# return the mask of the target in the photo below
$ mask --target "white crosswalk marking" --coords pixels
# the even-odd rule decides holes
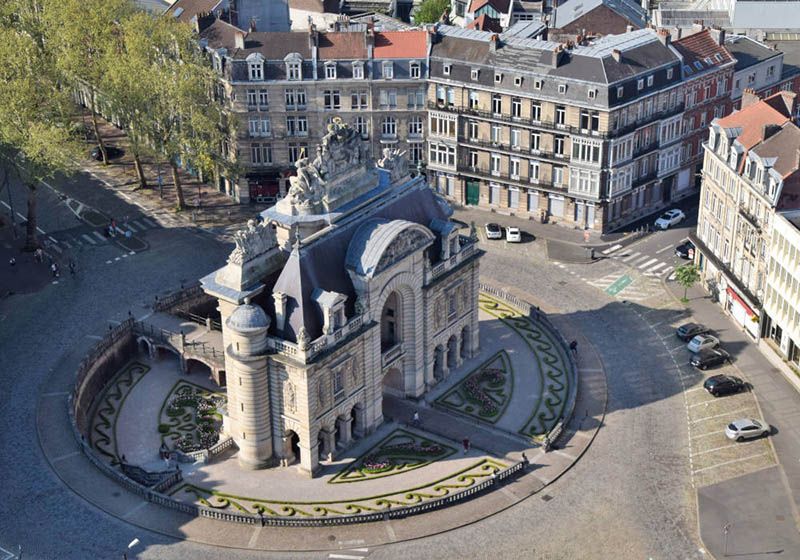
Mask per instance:
[[[655,272],[659,269],[664,266],[666,266],[666,263],[662,262],[659,262],[659,263],[655,265],[649,269],[649,272]],[[662,273],[657,273],[660,274]]]
[[[131,231],[135,233],[139,231],[138,230],[134,225],[133,223],[127,223],[125,227]]]
[[[622,248],[622,244],[617,244],[613,246],[603,251],[602,250],[602,254],[607,255],[612,253],[616,251],[621,248]]]
[[[651,257],[648,255],[642,255],[642,256],[638,258],[631,262],[631,266],[637,266]]]
[[[659,259],[655,258],[653,258],[649,260],[648,261],[638,265],[638,268],[643,269],[647,268],[657,261]]]
[[[99,233],[95,231],[93,232],[92,232],[94,236],[102,242],[105,241],[104,237]]]
[[[137,220],[136,220],[128,224],[134,226],[139,230],[143,230],[147,228],[148,227],[142,224]]]
[[[669,267],[663,271],[662,270],[662,274],[668,274],[675,268],[671,266]]]
[[[143,221],[148,224],[152,227],[156,227],[159,225],[151,219],[147,217],[143,217],[142,220]]]
[[[82,238],[83,238],[89,243],[93,245],[96,245],[97,243],[93,238],[86,234],[82,234]]]
[[[622,262],[628,262],[633,259],[638,257],[641,254],[638,252],[634,252],[626,257],[622,258]]]

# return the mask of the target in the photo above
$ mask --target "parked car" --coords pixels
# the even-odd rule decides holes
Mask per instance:
[[[730,353],[721,348],[711,348],[692,354],[690,360],[690,364],[695,367],[702,370],[731,361]]]
[[[676,335],[681,341],[688,342],[697,335],[709,333],[709,329],[702,324],[694,323],[687,323],[680,326],[676,329]]]
[[[671,209],[662,214],[655,222],[655,228],[665,230],[672,226],[676,225],[685,219],[685,215],[680,209]]]
[[[691,339],[687,346],[688,350],[695,353],[699,352],[702,350],[716,348],[720,343],[719,339],[709,334],[700,334],[702,335],[697,335]]]
[[[516,227],[506,227],[506,240],[509,242],[513,242],[517,243],[522,241],[520,229]]]
[[[107,156],[109,160],[118,158],[124,156],[124,151],[120,148],[110,145],[105,146]],[[91,151],[91,158],[97,161],[102,161],[102,153],[98,145]]]
[[[746,388],[746,384],[740,379],[736,377],[727,375],[715,375],[706,379],[703,386],[710,394],[716,397],[722,395],[738,393]]]
[[[767,435],[771,432],[771,427],[762,421],[750,418],[742,418],[732,422],[725,428],[725,434],[729,439],[741,442],[746,439],[751,439]]]
[[[487,239],[502,239],[503,236],[502,229],[499,224],[493,223],[487,223],[485,227],[485,231]]]
[[[675,248],[675,255],[679,257],[684,259],[693,260],[695,252],[695,247],[692,242],[687,240],[683,243]]]

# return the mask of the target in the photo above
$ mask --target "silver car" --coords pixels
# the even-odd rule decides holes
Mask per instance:
[[[690,352],[697,353],[702,350],[711,349],[718,347],[720,343],[719,339],[714,336],[707,334],[701,334],[692,338],[688,344],[687,347]]]
[[[725,435],[730,439],[740,442],[749,439],[765,436],[770,433],[771,427],[767,424],[758,420],[750,418],[742,418],[732,422],[725,428]]]

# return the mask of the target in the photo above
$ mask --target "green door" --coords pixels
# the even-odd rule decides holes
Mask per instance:
[[[478,205],[479,201],[480,193],[479,182],[474,180],[468,180],[466,183],[466,205]]]

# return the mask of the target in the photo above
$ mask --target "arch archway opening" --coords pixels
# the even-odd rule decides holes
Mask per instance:
[[[444,374],[445,362],[444,364],[445,355],[444,348],[440,345],[435,348],[434,353],[434,362],[433,371],[434,379],[438,380],[442,380],[444,378]]]
[[[208,378],[212,378],[212,372],[210,367],[206,364],[198,360],[191,358],[186,358],[186,375],[196,375],[207,376]]]
[[[402,327],[400,313],[401,298],[396,290],[389,295],[384,304],[381,314],[381,351],[385,352],[400,343],[402,339]]]
[[[464,360],[469,358],[469,353],[471,337],[470,328],[466,325],[461,332],[460,357]]]
[[[456,335],[452,335],[449,339],[447,345],[447,366],[450,371],[458,367],[458,340]]]

